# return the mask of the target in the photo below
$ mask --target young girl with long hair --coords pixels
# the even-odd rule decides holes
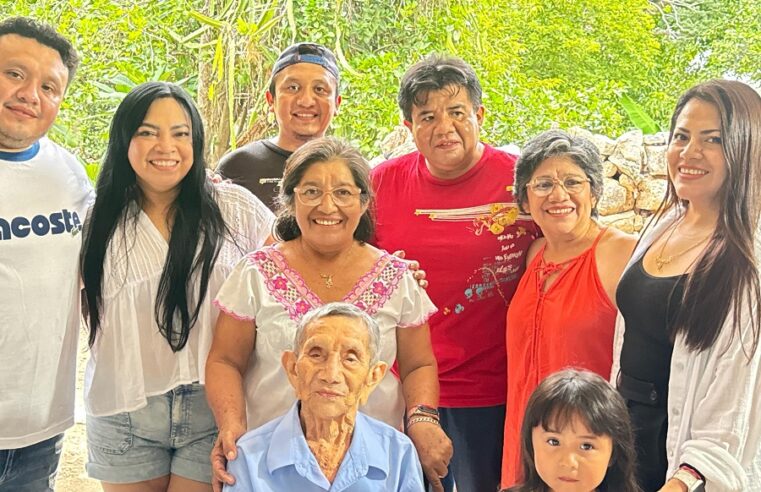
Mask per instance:
[[[177,85],[154,81],[134,88],[122,101],[113,117],[108,148],[97,184],[97,197],[86,222],[81,268],[84,285],[91,352],[85,378],[88,442],[88,474],[102,481],[105,491],[209,491],[211,478],[209,456],[217,431],[204,391],[204,367],[218,312],[211,302],[228,273],[245,253],[264,245],[275,218],[261,202],[243,188],[228,184],[214,185],[207,179],[203,155],[204,133],[201,118],[190,97]]]
[[[680,97],[673,115],[666,157],[669,177],[668,191],[662,206],[642,236],[617,289],[620,313],[617,321],[612,378],[626,400],[635,431],[639,482],[647,491],[734,491],[761,490],[761,420],[756,413],[761,406],[761,353],[757,350],[761,323],[758,310],[761,293],[758,270],[761,206],[761,97],[752,87],[738,81],[712,80],[693,87]]]
[[[510,488],[505,492],[641,492],[635,480],[635,457],[632,432],[623,399],[610,384],[598,375],[589,371],[568,369],[554,373],[544,379],[534,391],[529,399],[521,429],[521,454],[523,483]]]

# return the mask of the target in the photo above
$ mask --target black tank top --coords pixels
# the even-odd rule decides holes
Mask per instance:
[[[622,277],[617,288],[616,295],[617,304],[625,321],[625,331],[620,363],[622,373],[642,381],[650,382],[666,395],[670,373],[670,366],[673,349],[673,343],[670,338],[671,329],[679,308],[687,275],[664,277],[655,277],[644,271],[642,256]]]

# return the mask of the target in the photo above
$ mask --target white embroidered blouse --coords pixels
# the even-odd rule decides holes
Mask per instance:
[[[169,245],[145,213],[135,205],[128,212],[138,214],[135,223],[128,219],[126,229],[119,223],[109,245],[104,262],[102,328],[92,349],[86,368],[84,389],[86,409],[89,415],[104,416],[140,409],[147,404],[147,397],[162,394],[180,385],[204,380],[205,365],[218,313],[212,302],[224,280],[243,255],[262,246],[272,230],[274,215],[254,195],[239,186],[225,183],[215,185],[217,204],[233,237],[225,239],[209,280],[208,291],[185,347],[174,353],[155,322],[155,300]],[[197,293],[197,284],[192,290]]]
[[[249,429],[254,429],[269,421],[286,413],[295,400],[295,394],[281,366],[281,353],[291,349],[297,325],[302,316],[311,309],[322,305],[321,301],[307,286],[301,275],[290,267],[282,254],[273,247],[267,247],[248,255],[240,261],[220,290],[214,303],[222,310],[237,319],[256,321],[256,342],[244,382]],[[355,305],[374,317],[380,326],[381,334],[380,359],[392,366],[396,358],[396,329],[423,325],[437,309],[414,279],[406,263],[385,252],[345,297],[344,301]],[[400,381],[390,370],[370,396],[362,411],[397,428],[401,428],[405,407]]]

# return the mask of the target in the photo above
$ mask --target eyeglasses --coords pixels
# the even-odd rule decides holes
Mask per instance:
[[[344,186],[337,187],[326,191],[314,186],[307,186],[305,187],[295,187],[294,190],[300,202],[307,206],[316,206],[322,203],[323,197],[327,192],[331,197],[335,206],[349,206],[353,204],[356,198],[362,194],[361,189]]]
[[[539,197],[545,197],[552,193],[556,185],[560,185],[568,194],[578,194],[584,190],[585,183],[592,181],[588,178],[579,176],[575,176],[567,176],[560,180],[556,178],[543,177],[537,178],[527,184],[526,187]]]

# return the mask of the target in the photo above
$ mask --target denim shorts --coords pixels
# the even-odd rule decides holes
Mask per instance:
[[[6,450],[0,450],[0,492],[32,492],[53,491],[56,473],[61,454],[64,435],[60,434],[47,440],[22,448]]]
[[[195,384],[181,385],[162,395],[148,397],[146,406],[137,410],[104,417],[87,416],[88,461],[86,468],[91,478],[111,483],[131,483],[154,479],[171,474],[200,482],[211,483],[210,453],[217,435],[217,429],[213,415],[207,403],[204,388],[201,384]]]

